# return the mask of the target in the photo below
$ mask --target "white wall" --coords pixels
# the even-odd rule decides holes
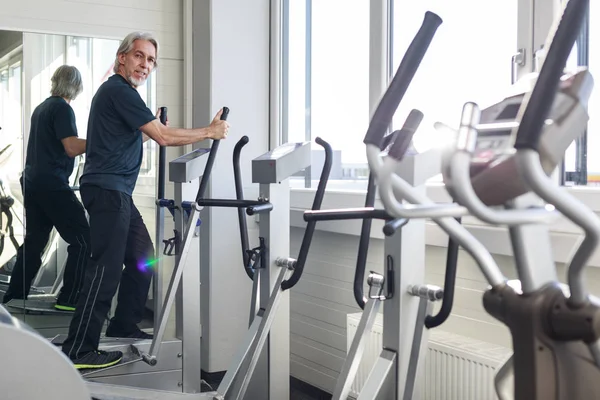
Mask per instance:
[[[201,0],[193,2],[194,49],[193,68],[194,77],[193,92],[193,126],[206,126],[219,109],[225,105],[231,109],[229,120],[231,128],[227,139],[220,143],[219,153],[214,165],[208,196],[215,198],[235,198],[232,164],[232,152],[235,144],[245,134],[250,140],[241,153],[241,167],[246,199],[256,198],[257,190],[251,182],[250,161],[268,150],[269,126],[269,1],[225,0],[211,1]],[[243,270],[236,209],[211,208],[204,212],[201,249],[203,268],[202,282],[203,324],[203,370],[210,372],[226,370],[247,327],[252,283]],[[248,219],[252,246],[255,242],[256,224]]]
[[[347,230],[348,234],[317,231],[313,240],[303,276],[291,293],[291,375],[331,393],[346,355],[346,313],[361,312],[353,298],[353,282],[360,229],[357,224],[356,229]],[[512,347],[508,329],[486,313],[482,304],[482,296],[488,285],[476,264],[468,254],[460,250],[453,311],[450,318],[439,329],[508,348]],[[444,247],[428,246],[425,261],[426,283],[443,286],[446,252]],[[366,271],[382,272],[383,258],[383,240],[374,238],[370,242]],[[493,255],[506,277],[515,278],[513,256]],[[590,268],[586,275],[586,283],[592,293],[600,293],[600,268]],[[300,228],[291,228],[291,253],[297,255],[304,230]],[[557,263],[559,279],[565,281],[565,264]],[[299,224],[298,218],[292,218]]]
[[[101,2],[90,0],[67,1],[63,0],[22,0],[20,1],[3,1],[0,17],[0,29],[7,29],[11,30],[121,39],[128,33],[135,30],[151,31],[157,38],[160,44],[159,60],[161,73],[158,78],[158,102],[170,107],[170,121],[173,126],[181,126],[183,111],[181,102],[182,84],[183,47],[182,32],[182,1],[166,0],[105,0]]]

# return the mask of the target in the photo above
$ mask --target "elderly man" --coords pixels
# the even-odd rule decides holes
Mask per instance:
[[[221,109],[207,128],[182,129],[166,126],[146,107],[137,90],[157,66],[158,43],[149,33],[134,32],[126,36],[118,48],[114,64],[114,75],[101,85],[92,101],[88,126],[86,164],[80,182],[82,199],[90,217],[92,253],[75,313],[71,322],[68,337],[61,348],[78,369],[96,369],[116,365],[122,358],[121,351],[107,352],[98,350],[101,328],[110,308],[112,298],[120,284],[117,308],[105,334],[110,337],[152,338],[136,325],[141,321],[151,280],[152,272],[139,267],[153,257],[153,246],[147,229],[138,210],[131,199],[142,160],[143,140],[152,139],[162,146],[177,146],[195,143],[207,139],[219,140],[225,138],[229,127],[228,122],[220,120]]]

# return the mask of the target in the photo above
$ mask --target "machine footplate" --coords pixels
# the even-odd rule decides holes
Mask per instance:
[[[55,303],[55,297],[50,295],[43,295],[39,296],[30,296],[31,298],[27,300],[14,299],[8,302],[7,306],[11,308],[11,312],[18,310],[17,312],[37,314],[66,315],[73,315],[72,311],[59,310],[54,307]]]

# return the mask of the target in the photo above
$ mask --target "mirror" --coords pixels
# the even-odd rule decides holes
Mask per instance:
[[[52,226],[47,242],[40,247],[39,240],[37,246],[23,245],[26,232],[36,232],[35,220],[26,221],[28,192],[32,197],[36,189],[20,182],[26,159],[32,113],[38,105],[50,96],[51,78],[56,69],[64,64],[76,67],[83,77],[83,92],[70,103],[75,115],[79,138],[86,138],[88,117],[92,99],[100,85],[113,74],[114,57],[120,41],[113,39],[44,34],[26,32],[0,31],[0,203],[2,212],[0,219],[0,302],[8,289],[11,279],[21,295],[7,303],[9,312],[25,322],[48,338],[67,333],[73,311],[55,309],[56,299],[62,287],[65,267],[70,253],[78,253],[76,246],[68,252],[69,245],[61,237],[56,228]],[[134,195],[135,202],[154,241],[155,209],[157,144],[150,140],[144,143],[144,156]],[[138,90],[142,98],[151,110],[156,110],[156,70]],[[69,183],[79,201],[78,184],[85,162],[85,154],[75,158],[73,172],[69,179]],[[12,274],[18,259],[22,266],[17,277]],[[140,327],[153,325],[150,314]],[[30,288],[27,300],[22,299],[25,286]],[[74,276],[75,285],[80,285],[83,279]],[[84,268],[86,263],[75,261]],[[17,252],[24,254],[17,259]],[[41,255],[36,257],[41,247]]]

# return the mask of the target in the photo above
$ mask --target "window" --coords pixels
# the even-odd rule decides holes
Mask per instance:
[[[118,40],[67,36],[67,58],[66,63],[77,67],[83,76],[84,90],[72,104],[76,115],[78,129],[80,137],[85,138],[87,133],[87,123],[92,99],[99,86],[113,74],[114,58],[120,43]],[[154,165],[156,147],[154,141],[147,141],[144,146],[144,153],[139,176],[155,176]],[[142,86],[138,88],[140,95],[150,109],[154,109],[154,77],[153,73]]]
[[[387,80],[393,76],[408,46],[421,25],[426,11],[436,12],[443,20],[393,120],[391,129],[399,129],[412,108],[420,109],[425,116],[413,143],[420,150],[452,139],[433,128],[437,121],[456,127],[464,102],[473,101],[484,107],[496,101],[510,89],[515,71],[517,77],[535,70],[537,64],[534,55],[544,42],[557,11],[541,0],[459,0],[452,2],[441,0],[410,1],[406,0],[332,0],[326,1],[284,0],[282,24],[283,37],[282,130],[282,142],[312,140],[319,136],[331,143],[334,150],[334,161],[328,189],[365,189],[368,170],[362,140],[368,125],[373,105],[380,99],[374,98],[381,83],[380,70],[389,68]],[[569,147],[558,175],[565,185],[600,185],[600,158],[593,153],[600,150],[599,119],[591,111],[588,132]],[[594,50],[600,30],[588,21],[600,20],[600,7],[591,6],[586,23],[573,50],[567,67],[589,66],[593,69],[596,61],[600,63],[600,45]],[[294,187],[315,187],[321,170],[323,155],[318,145],[313,147],[313,166],[291,182]],[[512,57],[522,48],[524,56],[524,63],[511,67]],[[588,108],[594,111],[600,99],[597,90],[592,93]],[[372,44],[389,49],[376,55]],[[384,10],[381,19],[374,18],[380,11]]]
[[[21,63],[21,54],[19,54],[0,65],[0,120],[2,124],[0,132],[0,169],[2,173],[0,177],[4,179],[10,188],[11,192],[17,190],[20,194],[20,188],[18,180],[20,176],[23,157],[22,134],[22,116],[21,96],[22,92],[21,81],[22,70]]]
[[[284,49],[283,72],[283,141],[314,140],[318,135],[328,141],[334,149],[334,161],[328,188],[365,189],[369,171],[362,141],[370,120],[371,85],[377,85],[372,58],[378,56],[370,50],[370,42],[381,28],[383,20],[375,24],[371,14],[374,3],[361,0],[301,1],[284,1],[283,13]],[[426,116],[416,140],[422,143],[439,143],[439,134],[432,127],[437,120],[453,125],[458,121],[464,101],[475,101],[482,105],[497,99],[498,93],[508,89],[511,83],[510,60],[515,51],[517,34],[517,0],[486,2],[474,0],[462,0],[458,2],[434,1],[379,0],[381,4],[387,4],[392,27],[387,38],[391,43],[389,54],[381,54],[380,66],[390,65],[389,79],[395,71],[408,45],[421,25],[426,10],[437,12],[444,21],[437,34],[394,119],[392,127],[400,127],[411,108],[419,108]],[[309,179],[307,171],[292,184],[297,187],[315,187],[321,170],[323,155],[318,146],[313,148],[313,166]]]
[[[462,108],[465,102],[474,101],[483,108],[495,101],[510,88],[511,82],[510,60],[515,51],[517,40],[517,0],[495,0],[489,1],[471,0],[410,2],[405,0],[395,0],[393,14],[393,73],[397,69],[410,43],[420,27],[426,11],[431,11],[439,15],[443,22],[438,29],[402,102],[393,119],[393,129],[400,129],[411,109],[417,109],[424,113],[424,118],[414,139],[415,146],[420,150],[449,140],[443,133],[434,129],[434,123],[439,121],[451,126],[458,125]]]
[[[284,65],[284,114],[283,119],[284,141],[306,141],[321,137],[330,143],[334,151],[334,160],[330,180],[356,181],[365,180],[368,176],[365,152],[362,143],[369,121],[369,2],[362,0],[334,0],[322,1],[300,0],[286,0],[284,7],[284,45],[286,49]],[[313,148],[312,165],[293,185],[315,187],[323,165],[324,153],[316,144]]]

